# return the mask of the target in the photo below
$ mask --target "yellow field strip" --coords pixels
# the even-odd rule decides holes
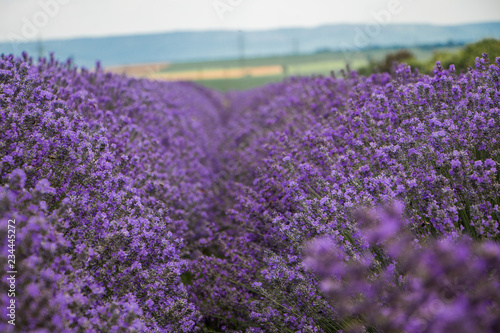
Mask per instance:
[[[169,73],[153,73],[147,77],[153,79],[169,81],[184,80],[200,80],[223,79],[232,79],[241,78],[249,76],[254,77],[276,75],[282,74],[283,70],[282,66],[278,65],[272,66],[265,66],[241,68],[215,69],[211,69],[196,71],[175,72]]]
[[[129,65],[113,67],[106,68],[107,71],[117,74],[124,74],[128,76],[137,77],[148,77],[154,73],[158,72],[166,68],[171,64],[168,63],[152,63],[148,64],[143,64]]]

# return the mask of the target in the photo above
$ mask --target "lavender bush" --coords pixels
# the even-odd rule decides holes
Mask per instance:
[[[364,77],[348,70],[340,76],[296,78],[250,91],[220,94],[190,83],[167,83],[133,79],[106,73],[99,67],[91,71],[49,58],[36,63],[26,55],[19,59],[9,56],[0,57],[0,238],[2,267],[8,266],[7,220],[16,219],[17,318],[15,327],[2,320],[0,331],[95,332],[336,332],[345,331],[400,332],[497,332],[500,328],[500,258],[499,195],[500,57],[491,65],[486,55],[476,59],[476,65],[463,75],[437,64],[432,76],[422,75],[403,64],[395,69],[394,76],[384,73]],[[0,273],[2,289],[8,290],[5,268]],[[5,310],[9,300],[3,292],[0,306]]]
[[[448,71],[437,65],[433,76],[423,76],[406,66],[397,67],[395,78],[385,73],[361,78],[355,72],[344,73],[344,77],[301,78],[256,92],[248,101],[238,94],[233,95],[237,112],[228,131],[233,140],[227,140],[223,150],[233,152],[225,159],[229,174],[228,195],[232,200],[226,219],[232,228],[227,232],[216,231],[212,247],[218,251],[204,260],[206,264],[197,267],[197,292],[202,294],[204,310],[215,318],[232,318],[223,322],[233,328],[245,327],[247,331],[316,331],[333,332],[360,325],[377,329],[376,323],[356,312],[341,312],[344,300],[326,298],[317,277],[302,266],[304,246],[312,239],[326,235],[345,250],[349,259],[358,260],[371,248],[364,238],[355,214],[360,207],[375,207],[399,200],[405,204],[405,214],[411,222],[409,227],[418,242],[457,235],[469,237],[477,241],[498,241],[499,199],[498,146],[499,98],[499,60],[490,65],[486,57],[477,59],[476,67],[463,75],[456,75],[452,66]],[[392,315],[378,312],[379,307],[371,307],[374,317],[386,318]],[[485,279],[471,279],[477,283],[477,289]],[[492,268],[481,273],[486,278]],[[358,279],[371,279],[367,274]]]
[[[199,190],[207,186],[209,174],[202,163],[210,164],[210,149],[203,146],[210,140],[199,135],[203,119],[213,113],[209,95],[190,85],[158,84],[112,76],[101,71],[77,70],[71,63],[61,64],[52,59],[34,65],[30,59],[18,59],[3,56],[1,64],[1,141],[2,245],[3,249],[2,264],[6,266],[7,219],[16,219],[18,226],[18,268],[21,273],[18,289],[34,291],[18,293],[18,312],[21,318],[15,328],[27,331],[45,328],[51,331],[64,330],[87,331],[192,331],[200,316],[179,278],[188,263],[180,257],[183,240],[172,232],[182,233],[190,224],[190,215],[197,216],[196,221],[203,221],[206,202]],[[2,321],[2,332],[14,328]],[[192,120],[195,111],[199,113],[200,121]],[[2,284],[6,285],[6,275],[2,270]]]

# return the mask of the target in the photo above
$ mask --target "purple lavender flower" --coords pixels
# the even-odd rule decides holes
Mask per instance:
[[[98,66],[96,71],[75,68],[70,61],[60,64],[53,56],[35,63],[25,53],[22,58],[0,56],[0,261],[5,264],[8,257],[6,220],[16,219],[19,254],[18,309],[23,315],[15,329],[27,331],[121,331],[190,332],[207,330],[259,332],[333,332],[353,330],[498,332],[500,237],[499,181],[497,165],[500,161],[499,57],[492,65],[484,54],[466,74],[456,74],[452,65],[447,71],[438,63],[432,76],[422,75],[403,64],[395,68],[393,77],[386,73],[364,77],[349,71],[336,76],[295,78],[249,91],[221,94],[191,83],[154,82],[111,75]],[[2,322],[0,331],[13,330]],[[5,270],[0,275],[5,287]],[[0,298],[0,307],[9,300]]]

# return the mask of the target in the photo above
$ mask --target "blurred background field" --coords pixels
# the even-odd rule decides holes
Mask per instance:
[[[222,91],[235,90],[245,90],[273,82],[277,82],[291,76],[330,75],[333,71],[337,76],[341,70],[348,68],[356,70],[361,74],[366,75],[376,72],[390,72],[393,62],[402,62],[407,63],[425,73],[430,73],[438,60],[446,67],[453,63],[460,72],[473,65],[477,54],[489,53],[491,60],[500,55],[500,41],[495,39],[485,39],[478,42],[462,45],[431,45],[406,48],[376,48],[350,53],[349,59],[344,52],[325,51],[308,54],[268,57],[261,57],[195,62],[180,62],[144,65],[119,66],[108,68],[111,72],[156,80],[175,81],[192,81],[197,82],[207,87]]]
[[[305,55],[296,55],[273,57],[268,57],[202,62],[174,63],[166,66],[160,70],[155,72],[144,73],[146,77],[163,80],[192,80],[208,87],[224,91],[232,89],[248,89],[268,83],[281,81],[288,76],[330,75],[332,71],[337,73],[348,66],[352,69],[362,69],[383,61],[389,53],[397,53],[401,49],[391,48],[388,49],[377,49],[365,50],[354,53],[350,59],[346,59],[344,52],[334,52],[328,51]],[[427,62],[435,57],[437,53],[455,55],[463,48],[459,46],[438,46],[434,48],[424,47],[417,47],[408,49],[414,56],[414,60]],[[268,71],[259,71],[254,69],[268,69]]]

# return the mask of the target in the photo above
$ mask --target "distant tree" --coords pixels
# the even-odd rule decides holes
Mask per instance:
[[[399,63],[414,63],[415,59],[414,55],[409,50],[403,49],[393,53],[387,54],[384,60],[378,63],[372,62],[367,66],[358,70],[359,75],[367,75],[371,74],[375,72],[391,72],[394,66]]]
[[[484,53],[488,53],[489,59],[493,62],[498,57],[500,57],[500,39],[484,39],[478,42],[465,45],[463,49],[456,53],[445,51],[439,51],[435,53],[429,61],[420,61],[415,58],[412,53],[407,50],[401,50],[395,53],[387,54],[384,60],[378,63],[371,61],[369,65],[358,70],[359,75],[369,75],[375,72],[391,72],[395,63],[406,63],[410,65],[414,68],[418,68],[420,72],[427,74],[431,74],[437,61],[440,61],[444,68],[449,68],[450,64],[454,64],[457,72],[465,72],[470,67],[474,66],[476,57],[480,57]]]
[[[416,63],[415,66],[419,68],[420,72],[427,74],[428,74],[432,73],[433,69],[435,66],[437,61],[440,61],[442,65],[446,68],[448,68],[451,63],[453,63],[456,56],[457,55],[453,53],[448,51],[438,51],[434,53],[431,59],[431,60],[424,62]]]
[[[391,53],[387,54],[384,61],[377,66],[377,68],[379,72],[391,72],[393,68],[396,64],[409,62],[407,61],[414,59],[414,55],[409,51],[405,49],[404,49],[395,53]]]
[[[457,71],[466,71],[468,67],[474,66],[475,61],[476,57],[481,57],[481,54],[488,53],[490,61],[495,59],[495,58],[500,56],[500,40],[492,39],[485,39],[475,43],[469,44],[460,52],[454,56],[449,59],[442,61],[442,64],[446,66],[446,69],[449,65],[454,64]]]
[[[436,52],[429,62],[416,65],[425,73],[430,73],[435,65],[436,61],[440,61],[444,68],[449,68],[450,64],[454,64],[457,72],[465,72],[470,67],[474,66],[476,57],[480,57],[484,53],[488,53],[489,57],[491,61],[500,56],[500,40],[492,39],[485,39],[478,42],[466,45],[464,49],[455,54],[448,52]]]

